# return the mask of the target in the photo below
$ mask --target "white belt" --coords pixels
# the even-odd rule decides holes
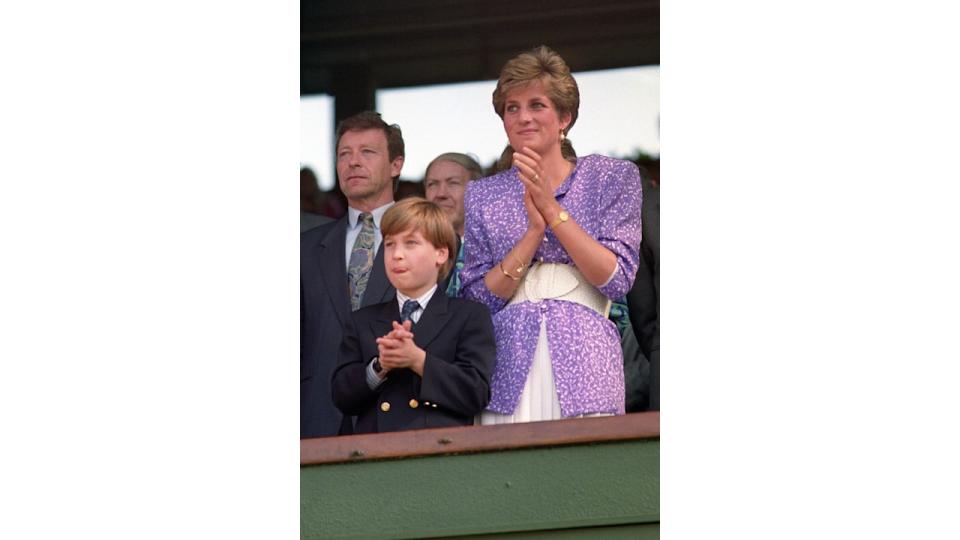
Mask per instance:
[[[563,300],[577,303],[587,307],[607,318],[612,302],[594,286],[572,265],[553,263],[540,263],[534,262],[523,277],[514,295],[507,304],[510,305],[522,302],[538,302],[545,299]]]

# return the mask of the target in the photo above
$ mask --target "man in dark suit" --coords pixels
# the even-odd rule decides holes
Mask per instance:
[[[631,324],[642,352],[649,361],[649,399],[648,410],[660,410],[659,367],[660,362],[659,349],[659,180],[659,161],[646,165],[651,174],[645,175],[643,186],[643,200],[641,213],[642,227],[642,239],[640,249],[640,262],[634,285],[627,295]]]
[[[338,126],[336,137],[338,180],[349,206],[347,215],[339,220],[304,232],[301,239],[301,438],[353,433],[352,420],[334,407],[331,397],[330,378],[342,338],[342,329],[353,311],[363,306],[380,303],[395,297],[395,291],[385,276],[379,221],[394,200],[394,179],[399,177],[404,160],[404,144],[400,127],[384,123],[377,112],[367,111],[343,120]]]
[[[448,298],[438,283],[454,263],[451,254],[456,248],[455,234],[443,211],[435,204],[419,197],[401,200],[385,214],[382,222],[387,276],[396,289],[396,298],[355,311],[345,327],[337,366],[332,377],[333,402],[346,414],[356,415],[356,434],[470,425],[490,400],[490,381],[496,357],[495,337],[491,316],[486,306],[466,299]]]

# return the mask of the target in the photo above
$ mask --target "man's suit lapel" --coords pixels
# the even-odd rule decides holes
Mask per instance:
[[[349,290],[346,273],[346,233],[348,222],[348,216],[343,216],[324,238],[321,243],[322,248],[319,254],[320,268],[320,275],[328,291],[341,325],[345,324],[351,311],[349,296]]]

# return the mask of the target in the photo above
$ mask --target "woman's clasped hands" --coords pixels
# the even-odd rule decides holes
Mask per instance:
[[[554,197],[554,189],[549,178],[545,177],[541,164],[542,158],[538,153],[527,147],[522,147],[520,151],[515,151],[513,155],[513,164],[517,168],[519,177],[525,188],[524,203],[527,212],[530,228],[542,233],[546,227],[546,223],[554,218],[561,208]]]

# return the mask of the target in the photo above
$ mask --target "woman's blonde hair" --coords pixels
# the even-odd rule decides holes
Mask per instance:
[[[575,123],[578,115],[579,101],[579,92],[577,84],[563,58],[547,46],[541,45],[510,60],[502,68],[498,82],[492,96],[493,106],[499,117],[503,118],[507,92],[539,80],[544,86],[545,92],[562,118],[565,113],[570,113],[570,122],[564,130],[565,136]]]
[[[447,216],[439,206],[421,197],[408,197],[396,203],[384,213],[380,225],[383,238],[410,230],[418,231],[437,249],[447,247],[448,257],[438,274],[438,282],[445,278],[455,263],[457,255],[456,234]]]

